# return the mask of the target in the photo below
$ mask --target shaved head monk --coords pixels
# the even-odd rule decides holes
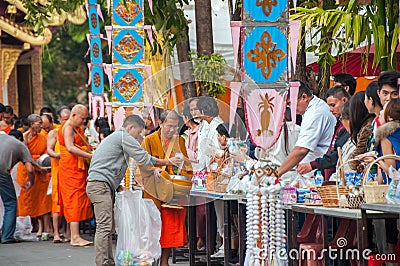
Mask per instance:
[[[84,105],[78,104],[73,107],[69,119],[62,124],[58,132],[58,139],[60,146],[60,154],[58,179],[59,185],[59,193],[61,205],[61,212],[64,216],[67,222],[70,223],[71,237],[71,246],[85,246],[93,243],[81,238],[79,232],[79,222],[93,217],[93,213],[90,201],[86,194],[86,183],[88,166],[85,163],[84,158],[91,158],[92,154],[88,152],[87,142],[82,127],[88,115],[88,110]]]

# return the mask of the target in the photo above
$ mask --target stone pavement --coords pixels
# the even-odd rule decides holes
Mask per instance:
[[[0,266],[54,266],[78,266],[95,265],[95,259],[94,246],[82,247],[72,247],[67,243],[54,244],[51,240],[49,241],[23,242],[14,244],[0,244]],[[83,235],[84,238],[93,241],[93,237],[87,235]],[[182,266],[186,266],[190,264],[181,262],[175,265]]]

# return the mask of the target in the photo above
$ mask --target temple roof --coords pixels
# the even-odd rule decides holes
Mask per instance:
[[[34,46],[44,45],[50,42],[52,37],[52,33],[49,27],[62,25],[67,21],[73,24],[77,24],[77,25],[85,23],[87,16],[83,6],[79,7],[72,15],[65,12],[59,14],[55,11],[49,16],[50,24],[40,35],[36,34],[26,23],[24,18],[28,10],[23,5],[22,1],[18,0],[0,0],[0,21],[1,39],[4,44],[17,44],[28,43]],[[38,0],[40,4],[45,5],[48,0]]]

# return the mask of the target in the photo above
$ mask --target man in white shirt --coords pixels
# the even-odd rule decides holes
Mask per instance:
[[[312,94],[312,91],[302,81],[298,94],[298,100],[296,109],[297,113],[303,116],[300,132],[295,146],[286,159],[278,169],[278,175],[280,177],[301,162],[306,163],[312,161],[326,153],[329,147],[334,131],[336,121],[335,117],[331,114],[330,109],[327,103]]]

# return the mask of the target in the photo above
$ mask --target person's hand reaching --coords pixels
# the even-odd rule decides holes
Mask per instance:
[[[312,171],[312,168],[310,163],[302,163],[304,164],[299,164],[297,167],[297,172],[302,175],[306,174]]]
[[[183,162],[183,158],[178,157],[174,157],[167,160],[173,165],[179,167],[181,166]]]

